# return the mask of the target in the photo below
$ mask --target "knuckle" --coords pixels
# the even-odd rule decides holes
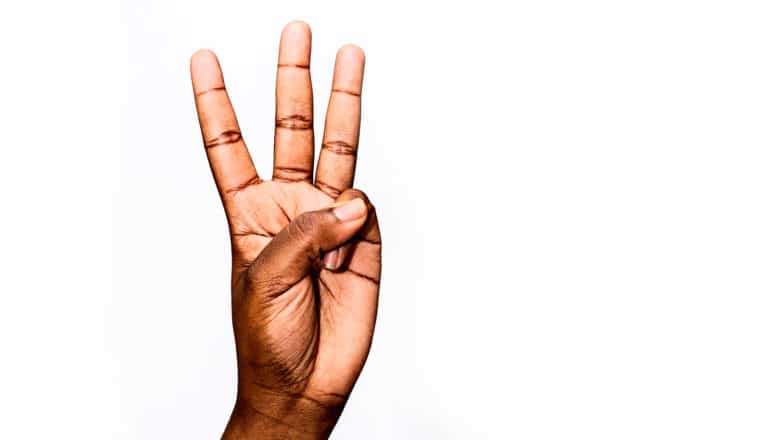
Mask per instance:
[[[348,142],[341,140],[333,140],[322,143],[322,150],[331,152],[338,155],[355,156],[357,152],[357,146]]]
[[[346,200],[350,200],[354,198],[361,198],[365,203],[370,210],[374,210],[374,206],[367,195],[362,191],[358,189],[348,189],[340,196]]]
[[[294,114],[282,116],[276,118],[276,127],[288,129],[293,130],[309,130],[313,128],[313,121],[311,115]]]
[[[352,198],[356,197],[361,198],[368,202],[368,198],[364,192],[358,189],[352,188],[345,191],[345,195],[350,197]]]
[[[342,192],[340,189],[323,181],[319,179],[316,179],[315,185],[326,194],[335,199],[339,199],[338,198]]]
[[[221,132],[215,136],[211,138],[204,140],[204,145],[206,149],[214,148],[219,146],[237,143],[242,140],[242,136],[240,131],[235,129],[230,129]]]
[[[312,175],[311,171],[303,168],[279,166],[274,166],[273,179],[285,182],[296,182],[309,181]]]

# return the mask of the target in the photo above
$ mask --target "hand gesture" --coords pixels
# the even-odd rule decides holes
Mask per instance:
[[[296,21],[286,26],[281,36],[277,73],[273,171],[271,181],[258,176],[226,90],[218,60],[211,51],[201,50],[191,58],[191,75],[204,146],[228,220],[232,253],[232,313],[237,352],[238,393],[234,411],[225,432],[225,438],[324,438],[330,433],[364,364],[371,343],[375,321],[381,269],[381,237],[374,208],[362,191],[352,189],[358,148],[364,56],[360,48],[350,45],[342,47],[337,54],[320,155],[313,177],[314,153],[313,99],[310,72],[311,34],[308,25]]]

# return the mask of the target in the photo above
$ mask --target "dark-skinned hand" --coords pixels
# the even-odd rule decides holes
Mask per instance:
[[[375,323],[381,268],[381,237],[374,208],[362,191],[352,189],[358,148],[364,56],[360,48],[348,44],[338,50],[320,154],[313,177],[314,153],[313,101],[310,72],[311,34],[308,25],[297,21],[287,25],[281,36],[277,73],[273,171],[271,180],[262,179],[255,169],[226,90],[218,60],[213,53],[202,49],[191,58],[191,75],[204,146],[228,220],[232,253],[232,316],[237,351],[238,391],[235,406],[223,438],[326,438],[332,430],[361,371],[369,351]]]

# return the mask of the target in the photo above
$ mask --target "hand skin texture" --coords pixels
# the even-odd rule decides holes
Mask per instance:
[[[310,71],[311,31],[304,22],[292,22],[282,31],[277,71],[273,180],[263,179],[257,175],[226,90],[219,62],[212,51],[200,50],[191,57],[191,72],[195,101],[207,156],[227,216],[232,252],[232,314],[237,354],[238,388],[235,406],[222,438],[230,439],[327,438],[338,419],[368,355],[375,323],[381,268],[381,238],[375,211],[367,196],[352,188],[358,146],[364,55],[359,47],[347,45],[338,50],[320,155],[313,178],[314,150],[313,105]]]

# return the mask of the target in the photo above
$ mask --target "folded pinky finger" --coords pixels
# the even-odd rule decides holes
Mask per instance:
[[[367,220],[352,240],[335,249],[328,252],[323,256],[323,264],[326,269],[334,271],[344,269],[345,264],[356,243],[363,241],[370,245],[374,245],[379,249],[381,242],[380,230],[375,209],[365,194],[359,190],[353,189],[348,189],[340,194],[340,195],[335,201],[334,206],[356,198],[360,198],[366,203],[367,207],[368,216]]]

